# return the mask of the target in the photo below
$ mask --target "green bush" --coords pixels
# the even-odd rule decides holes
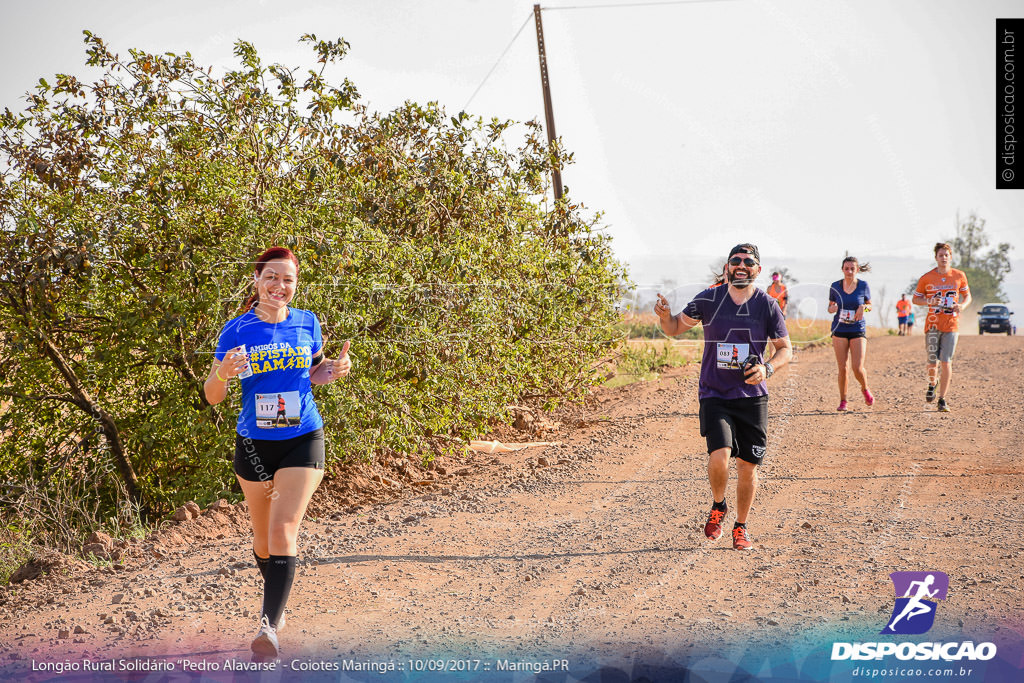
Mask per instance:
[[[305,36],[318,64],[305,72],[262,63],[251,44],[236,44],[240,67],[218,77],[186,56],[133,51],[123,59],[86,31],[88,64],[103,72],[91,86],[67,75],[40,81],[25,112],[0,116],[0,223],[4,244],[0,273],[0,400],[11,400],[0,416],[0,484],[30,479],[44,491],[86,481],[97,520],[138,508],[142,523],[191,498],[203,503],[229,492],[237,398],[211,407],[201,389],[221,325],[238,313],[257,254],[274,243],[292,247],[301,262],[297,305],[321,316],[330,356],[352,339],[353,373],[344,381],[317,390],[332,460],[369,457],[384,450],[424,455],[476,436],[510,404],[528,397],[550,405],[581,394],[596,378],[592,368],[613,346],[617,284],[625,277],[596,221],[568,197],[550,206],[544,200],[550,169],[570,160],[564,150],[549,147],[536,123],[512,146],[510,122],[447,115],[438,105],[408,103],[389,113],[369,111],[347,78],[331,85],[324,73],[345,55],[348,45]],[[18,505],[17,489],[8,487],[0,504]]]

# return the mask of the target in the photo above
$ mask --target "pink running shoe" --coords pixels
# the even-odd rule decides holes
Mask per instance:
[[[847,402],[844,398],[839,404],[837,408],[837,411],[846,411],[847,409]]]
[[[872,406],[874,402],[874,397],[869,389],[863,389],[862,392],[864,396],[865,400],[867,406]]]

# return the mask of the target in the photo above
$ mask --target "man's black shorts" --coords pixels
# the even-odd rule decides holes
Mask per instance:
[[[288,467],[302,467],[323,470],[325,463],[325,453],[324,434],[322,429],[317,429],[308,433],[288,439],[280,440],[265,440],[249,439],[236,433],[236,446],[234,460],[234,471],[240,478],[250,481],[265,481],[272,480],[277,470]]]
[[[760,465],[766,453],[767,438],[768,396],[755,397],[732,399],[710,398],[701,399],[699,412],[700,434],[706,438],[708,454],[725,446],[732,449],[731,455],[756,465]]]

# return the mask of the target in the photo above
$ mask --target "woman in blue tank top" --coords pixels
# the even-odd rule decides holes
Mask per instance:
[[[311,385],[328,383],[349,374],[348,341],[343,346],[339,360],[326,359],[319,319],[310,311],[288,307],[296,291],[299,261],[289,249],[273,246],[256,259],[253,292],[242,308],[242,314],[226,323],[220,332],[214,361],[203,389],[210,404],[218,404],[226,397],[228,381],[238,376],[241,384],[241,408],[237,421],[234,469],[248,505],[254,534],[253,551],[265,583],[260,629],[251,647],[257,655],[273,657],[278,655],[277,629],[283,624],[284,609],[294,578],[298,529],[310,499],[322,479],[325,459],[323,423],[311,391]]]
[[[838,411],[845,411],[847,407],[847,359],[849,359],[855,377],[860,385],[867,406],[873,405],[875,399],[867,385],[865,363],[867,345],[865,313],[870,310],[871,294],[867,283],[857,277],[857,273],[870,271],[869,263],[860,264],[854,256],[847,256],[842,263],[844,277],[830,285],[828,312],[835,314],[831,325],[832,341],[838,367],[838,385],[840,397]]]

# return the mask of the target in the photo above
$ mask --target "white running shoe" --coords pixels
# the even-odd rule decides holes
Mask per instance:
[[[277,657],[279,652],[279,646],[275,628],[270,625],[268,618],[264,615],[261,619],[261,626],[255,638],[251,644],[251,649],[255,654],[266,657]]]

